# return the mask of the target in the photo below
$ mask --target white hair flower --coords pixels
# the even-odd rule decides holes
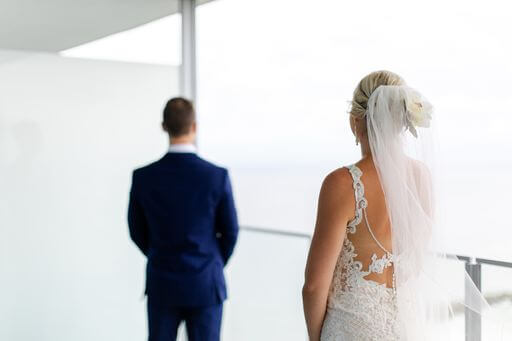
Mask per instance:
[[[432,105],[427,101],[418,93],[413,93],[410,97],[406,104],[406,129],[410,131],[413,136],[418,137],[416,127],[422,127],[426,128],[430,127],[430,122],[432,118]]]

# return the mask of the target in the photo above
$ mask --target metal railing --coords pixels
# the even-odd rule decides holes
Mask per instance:
[[[501,261],[482,258],[464,256],[460,255],[448,255],[456,258],[460,261],[465,263],[465,270],[480,292],[482,289],[482,264],[512,269],[512,263]],[[482,337],[482,322],[480,314],[470,309],[466,306],[464,309],[465,319],[465,341],[481,341]],[[473,288],[468,288],[466,282],[465,293],[465,301],[469,303],[470,297],[469,293]]]
[[[481,291],[482,279],[482,264],[512,269],[512,262],[508,262],[496,260],[452,254],[445,254],[449,257],[465,263],[465,269],[479,291]],[[466,307],[464,308],[465,322],[465,341],[481,341],[482,337],[482,324],[481,315]],[[311,239],[311,235],[306,233],[294,232],[249,226],[242,226],[240,229],[249,231],[276,235]],[[469,288],[465,287],[465,301],[468,302],[469,298]]]

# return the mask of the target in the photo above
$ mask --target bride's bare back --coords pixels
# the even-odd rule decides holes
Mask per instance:
[[[375,254],[379,260],[387,253],[376,243],[375,238],[380,243],[383,248],[392,253],[392,244],[390,220],[387,212],[384,194],[375,167],[371,158],[366,158],[355,164],[362,172],[360,180],[364,188],[364,197],[367,201],[366,214],[371,229],[371,233],[366,223],[366,219],[362,218],[360,223],[356,226],[355,233],[347,233],[346,238],[351,241],[355,249],[357,256],[353,259],[362,263],[363,270],[368,270],[372,262],[372,256]],[[393,285],[393,267],[389,266],[384,269],[382,273],[372,272],[363,278],[385,284],[390,289]],[[353,203],[354,211],[356,213],[356,204],[354,194],[348,199]],[[345,167],[342,171],[350,172]]]
[[[352,207],[353,213],[342,228],[346,229],[337,241],[342,246],[336,256],[336,263],[332,273],[331,282],[327,302],[327,310],[321,333],[321,340],[398,340],[396,297],[390,224],[383,192],[372,159],[367,157],[354,165],[337,170],[333,173],[345,182],[347,181],[347,172],[352,185],[351,191],[340,189],[339,196],[344,210],[348,207]]]

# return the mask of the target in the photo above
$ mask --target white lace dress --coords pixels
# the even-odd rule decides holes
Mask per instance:
[[[353,185],[355,193],[356,207],[355,218],[347,225],[347,236],[344,241],[342,249],[336,265],[329,294],[326,316],[324,322],[321,335],[321,341],[377,341],[400,340],[397,324],[396,294],[394,283],[392,288],[388,288],[385,283],[380,283],[364,278],[372,273],[382,273],[388,267],[392,266],[393,258],[392,254],[384,248],[374,235],[368,222],[366,214],[367,201],[364,195],[364,188],[361,178],[362,172],[357,166],[353,165],[348,167],[353,179]],[[375,242],[376,249],[384,253],[380,259],[375,252],[369,261],[368,269],[364,269],[361,261],[356,260],[357,250],[350,239],[350,234],[355,234],[363,218],[369,231]]]

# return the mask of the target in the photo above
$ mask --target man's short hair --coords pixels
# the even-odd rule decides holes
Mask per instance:
[[[173,137],[177,137],[188,134],[195,120],[195,111],[192,102],[182,97],[177,97],[169,100],[166,105],[163,112],[163,123],[168,133]]]

